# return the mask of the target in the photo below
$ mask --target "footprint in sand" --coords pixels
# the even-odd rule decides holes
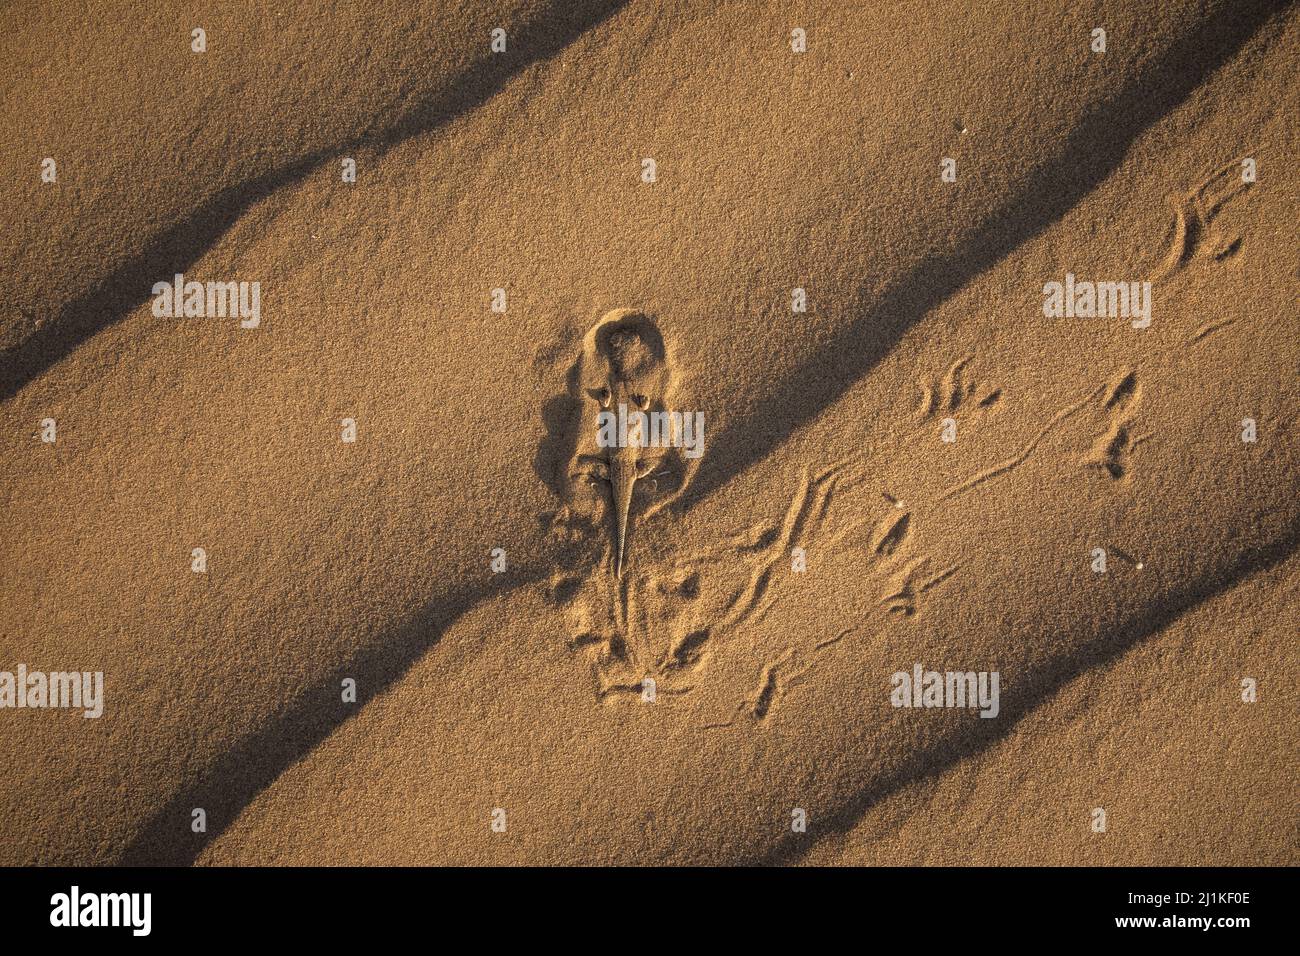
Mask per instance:
[[[1215,222],[1221,211],[1230,201],[1250,188],[1253,183],[1243,178],[1243,159],[1238,159],[1216,169],[1186,192],[1169,194],[1165,199],[1174,209],[1169,248],[1161,265],[1152,276],[1153,281],[1172,277],[1196,261],[1222,261],[1236,255],[1241,248],[1242,236],[1225,231]]]
[[[927,421],[939,416],[955,417],[958,412],[972,412],[979,414],[991,409],[1002,399],[1002,388],[981,391],[978,383],[972,378],[967,369],[971,359],[967,356],[955,362],[939,380],[919,382],[923,395],[916,415]]]

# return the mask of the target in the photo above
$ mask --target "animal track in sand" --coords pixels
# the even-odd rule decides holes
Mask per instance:
[[[1186,344],[1197,344],[1214,333],[1230,326],[1237,321],[1235,317],[1214,319],[1200,325],[1191,336],[1186,340]]]
[[[865,456],[850,456],[812,473],[806,470],[780,522],[758,521],[711,547],[670,560],[627,568],[621,578],[602,573],[552,589],[570,616],[570,646],[590,660],[599,698],[641,694],[643,678],[653,678],[660,693],[691,693],[714,656],[732,644],[730,639],[763,621],[782,595],[797,593],[798,576],[789,564],[795,547],[822,558],[847,548],[862,554],[867,587],[876,586],[883,627],[891,619],[912,619],[922,611],[925,595],[959,573],[961,563],[941,562],[915,548],[916,515],[902,500],[872,484]],[[1128,440],[1128,414],[1138,395],[1136,374],[1126,372],[1112,384],[1099,386],[1049,420],[1018,454],[951,487],[939,499],[954,497],[1010,472],[1030,458],[1050,432],[1091,406],[1124,430],[1107,460],[1122,476],[1127,456],[1141,439]],[[1000,402],[1002,389],[981,389],[967,371],[969,359],[960,359],[931,385],[925,385],[918,415],[925,418],[957,410],[984,412]],[[750,695],[752,713],[766,714],[781,682],[779,667],[763,681],[767,694]],[[866,622],[856,621],[835,635],[794,652],[816,654],[864,630]],[[603,370],[599,340],[589,334],[583,361]],[[602,399],[601,375],[574,375],[575,391],[589,381]],[[587,453],[576,447],[571,460],[581,466]]]
[[[983,469],[951,486],[941,493],[938,500],[950,500],[1012,473],[1032,458],[1048,436],[1080,413],[1091,412],[1091,417],[1105,422],[1103,433],[1096,438],[1082,460],[1086,466],[1103,468],[1113,479],[1121,479],[1127,474],[1129,456],[1139,444],[1151,437],[1149,433],[1133,436],[1133,416],[1140,394],[1137,372],[1130,370],[1123,373],[1111,383],[1098,386],[1082,398],[1060,410],[1034,434],[1018,453],[992,466]]]
[[[1248,190],[1253,182],[1242,179],[1243,157],[1219,167],[1183,193],[1170,193],[1165,200],[1173,207],[1174,217],[1170,230],[1169,247],[1163,261],[1151,278],[1156,281],[1172,277],[1196,261],[1223,261],[1234,256],[1240,251],[1242,240],[1240,235],[1227,233],[1215,221],[1223,209],[1232,199]]]
[[[592,669],[598,699],[641,695],[646,677],[655,680],[656,694],[688,694],[715,655],[734,645],[743,653],[751,646],[731,641],[762,623],[780,596],[797,592],[802,575],[791,568],[791,555],[796,547],[830,556],[842,545],[862,550],[867,582],[876,582],[879,608],[887,614],[906,604],[908,616],[916,612],[918,596],[956,572],[956,566],[933,571],[928,557],[915,554],[910,545],[914,516],[882,503],[862,461],[851,457],[803,477],[783,516],[776,522],[760,521],[706,549],[666,561],[629,567],[621,578],[605,574],[557,574],[547,591],[550,600],[566,612],[571,650],[585,657]],[[763,718],[788,686],[788,675],[777,666],[752,698],[751,715]],[[869,508],[881,515],[870,522],[860,514]],[[824,644],[791,652],[820,651]]]
[[[1112,386],[1104,398],[1103,409],[1111,421],[1104,432],[1096,438],[1083,460],[1085,467],[1101,470],[1113,480],[1123,480],[1129,472],[1131,453],[1144,441],[1150,437],[1149,432],[1134,436],[1133,419],[1135,410],[1140,398],[1140,391],[1136,372],[1130,370]]]
[[[605,573],[567,573],[554,578],[548,597],[568,615],[569,647],[591,665],[597,698],[604,700],[642,695],[645,678],[654,679],[657,695],[691,694],[718,653],[753,653],[752,644],[732,640],[763,622],[778,599],[798,592],[801,575],[791,567],[792,553],[801,548],[815,561],[860,554],[863,586],[876,589],[881,628],[893,620],[911,620],[923,611],[925,595],[959,573],[961,562],[942,562],[917,547],[917,513],[874,484],[866,456],[852,455],[814,472],[806,470],[779,521],[760,520],[706,548],[670,558],[628,563],[621,576]],[[1078,461],[1119,481],[1130,472],[1132,452],[1148,435],[1133,436],[1133,420],[1142,392],[1136,371],[1124,370],[1053,415],[1014,456],[954,484],[936,500],[951,499],[1013,472],[1043,447],[1047,436],[1077,417],[1089,421],[1072,430],[1101,429]],[[958,361],[926,394],[921,413],[992,405],[1000,390],[981,391],[964,372],[966,361]],[[790,684],[789,657],[770,659],[758,690],[742,699],[736,710],[763,721]],[[869,620],[855,620],[832,636],[792,648],[789,653],[809,659],[797,676],[812,666],[811,657],[868,630]],[[594,389],[600,406],[602,376],[588,372],[573,376],[574,390]],[[575,442],[571,493],[576,499],[587,452]],[[590,336],[583,358],[602,372],[600,337]]]
[[[892,588],[882,601],[890,613],[910,617],[917,613],[919,596],[945,581],[960,569],[960,565],[953,565],[934,571],[929,557],[922,556],[911,560],[893,574],[890,579]]]
[[[971,358],[967,356],[955,362],[938,381],[919,382],[923,395],[916,415],[927,421],[937,417],[955,417],[958,412],[982,413],[994,407],[1002,399],[1002,388],[995,388],[981,393],[978,384],[966,370]]]
[[[605,573],[567,574],[555,578],[549,596],[569,615],[569,647],[589,660],[599,700],[642,694],[644,679],[653,678],[659,695],[691,694],[717,654],[754,654],[754,644],[734,638],[753,634],[780,598],[798,594],[801,577],[791,566],[792,554],[803,548],[809,563],[858,555],[861,586],[876,590],[876,605],[882,617],[852,620],[829,639],[811,640],[788,650],[804,663],[792,678],[789,657],[770,658],[758,690],[742,698],[735,711],[764,721],[793,681],[814,665],[811,657],[893,620],[911,620],[923,612],[926,595],[958,574],[963,563],[940,561],[917,546],[917,511],[875,485],[866,455],[852,455],[813,472],[805,469],[783,515],[776,521],[760,520],[702,550],[629,566],[621,578]],[[1149,435],[1134,435],[1134,421],[1143,391],[1137,371],[1124,369],[1049,418],[1016,454],[951,486],[935,500],[953,499],[1010,474],[1046,448],[1048,436],[1074,421],[1064,447],[1056,451],[1119,482],[1130,474],[1133,452]],[[980,393],[963,375],[960,361],[931,393],[940,397],[937,407],[959,407]],[[1094,436],[1081,452],[1077,443],[1088,432]]]
[[[801,683],[811,666],[806,664],[787,675],[782,671],[795,653],[793,649],[789,649],[775,659],[763,666],[760,672],[758,683],[753,691],[735,706],[736,716],[726,721],[704,724],[702,729],[717,729],[733,727],[737,718],[747,717],[754,723],[763,724],[794,687]]]
[[[605,574],[556,577],[547,593],[567,616],[570,649],[585,656],[592,669],[596,695],[601,700],[622,695],[641,695],[646,677],[655,680],[657,694],[684,694],[692,691],[692,676],[707,663],[713,630],[708,615],[696,611],[700,595],[697,573],[655,574],[637,570],[617,579]]]
[[[1216,168],[1185,192],[1167,194],[1166,201],[1173,209],[1173,219],[1167,230],[1168,247],[1163,260],[1150,277],[1153,282],[1174,278],[1196,262],[1222,263],[1237,256],[1242,249],[1243,238],[1240,234],[1228,232],[1216,221],[1223,210],[1232,200],[1248,191],[1254,182],[1243,179],[1243,157]],[[1199,343],[1212,334],[1232,325],[1237,319],[1216,317],[1201,323],[1184,342],[1190,345]]]

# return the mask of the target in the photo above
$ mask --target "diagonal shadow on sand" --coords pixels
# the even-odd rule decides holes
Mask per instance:
[[[0,401],[6,400],[100,331],[119,322],[150,297],[151,286],[158,279],[187,271],[251,207],[279,190],[299,182],[337,156],[361,149],[388,150],[413,137],[435,130],[488,101],[514,76],[533,64],[551,58],[582,34],[615,14],[628,0],[567,0],[556,10],[525,27],[529,42],[515,41],[512,52],[483,59],[458,77],[449,88],[431,102],[418,105],[390,127],[315,151],[295,162],[221,191],[180,221],[152,237],[143,250],[120,265],[81,296],[66,305],[55,319],[41,326],[13,349],[0,353]]]
[[[876,365],[908,329],[982,273],[1051,226],[1118,169],[1132,142],[1146,129],[1180,104],[1203,80],[1234,56],[1271,15],[1290,6],[1292,1],[1249,0],[1227,4],[1087,116],[1048,161],[1034,169],[1014,199],[995,212],[954,252],[925,262],[890,285],[870,311],[840,329],[825,346],[761,400],[745,420],[734,423],[711,439],[712,454],[703,459],[691,485],[670,507],[670,512],[681,515],[784,442],[798,427],[812,420]]]
[[[824,817],[820,825],[829,833],[841,833],[851,828],[874,804],[920,781],[937,777],[954,765],[987,749],[1011,733],[1017,724],[1083,672],[1115,662],[1133,646],[1224,591],[1228,591],[1255,574],[1283,563],[1300,545],[1300,521],[1293,521],[1287,531],[1263,550],[1242,553],[1219,577],[1188,582],[1149,609],[1147,614],[1116,622],[1108,637],[1080,647],[1053,662],[1026,672],[1025,692],[1017,702],[1003,708],[1000,720],[972,721],[970,732],[911,755],[902,768],[876,785],[855,795],[845,808],[836,815]],[[747,862],[753,865],[787,865],[798,861],[807,850],[807,843],[788,836],[773,852]]]
[[[795,375],[758,405],[755,414],[780,425],[770,430],[733,425],[713,443],[737,451],[711,471],[703,467],[675,507],[677,513],[685,512],[766,455],[868,373],[909,326],[1066,213],[1117,168],[1132,142],[1147,128],[1181,103],[1203,80],[1234,56],[1273,14],[1290,6],[1292,1],[1244,0],[1225,6],[1084,119],[1053,158],[1033,171],[1018,199],[992,215],[955,253],[927,262],[896,282],[872,311],[845,328]],[[511,587],[471,585],[432,605],[305,691],[285,712],[239,743],[150,817],[120,858],[121,865],[187,865],[239,815],[252,799],[356,712],[337,704],[339,682],[348,675],[375,696],[396,682],[439,641],[443,632],[477,602],[542,580],[549,571],[545,565],[521,572]],[[1042,671],[1033,700],[1001,722],[1000,734],[1073,675],[1108,660],[1212,593],[1213,583],[1193,582],[1148,616],[1119,624],[1106,645],[1088,647]],[[967,738],[942,751],[919,754],[911,770],[856,801],[846,820],[851,820],[876,799],[913,779],[941,771],[994,739],[991,730],[978,739]],[[1296,547],[1296,527],[1267,553],[1243,557],[1234,569],[1238,580],[1255,568],[1274,563]],[[189,832],[190,808],[207,808],[210,833],[200,836]],[[415,122],[407,136],[444,121]],[[792,853],[785,848],[765,860],[778,863]]]

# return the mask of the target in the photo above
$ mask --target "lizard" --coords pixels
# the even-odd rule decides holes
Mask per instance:
[[[615,576],[621,578],[625,560],[626,538],[631,515],[631,503],[636,482],[649,478],[657,463],[643,457],[645,437],[636,426],[628,427],[628,441],[607,447],[603,458],[585,456],[590,464],[589,480],[608,483],[610,491],[610,500],[615,523],[616,547],[614,567]],[[648,396],[634,390],[625,371],[624,355],[637,337],[624,333],[617,333],[610,337],[610,373],[608,382],[591,393],[603,410],[617,409],[620,405],[643,412],[648,411],[650,403]],[[652,479],[647,483],[653,488]]]

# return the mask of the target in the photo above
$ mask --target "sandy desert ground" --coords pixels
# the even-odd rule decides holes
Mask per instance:
[[[11,2],[1,13],[0,378],[4,519],[0,558],[0,864],[1300,864],[1297,627],[1300,605],[1300,352],[1299,9],[1260,0],[810,3],[563,0],[286,5]],[[622,407],[702,422],[691,447],[605,447],[600,413]],[[169,315],[159,297],[178,282],[258,284],[257,313]],[[55,706],[21,673],[102,673],[102,714]],[[975,705],[946,705],[949,671],[989,693]]]

